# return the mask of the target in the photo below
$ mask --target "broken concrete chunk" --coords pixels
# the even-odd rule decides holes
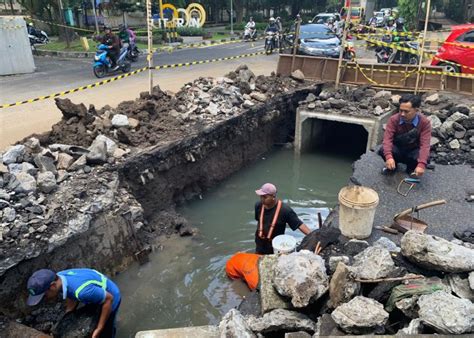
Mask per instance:
[[[432,129],[439,128],[442,124],[442,123],[439,117],[435,115],[431,115],[426,118],[431,122],[431,125]]]
[[[395,307],[402,311],[404,315],[410,318],[415,319],[413,318],[418,318],[418,307],[417,303],[419,296],[415,296],[406,298],[400,300],[395,303]]]
[[[382,278],[386,277],[396,269],[395,265],[393,261],[390,253],[387,249],[379,247],[369,247],[354,257],[354,262],[351,268],[358,278],[370,280]]]
[[[92,145],[88,148],[89,152],[86,156],[86,160],[88,164],[101,164],[106,162],[107,160],[107,148],[106,141],[102,139],[97,140],[97,139],[91,144]]]
[[[74,159],[71,155],[64,153],[59,153],[56,168],[59,170],[67,170],[71,165],[74,161]]]
[[[335,308],[342,304],[347,302],[360,292],[360,284],[354,281],[353,275],[347,266],[341,261],[337,266],[335,271],[332,276],[329,286],[329,294],[330,298],[329,305],[331,308]]]
[[[129,126],[130,128],[135,129],[140,125],[139,120],[132,118],[128,118]]]
[[[421,233],[416,231],[410,230],[401,238],[401,244],[402,254],[411,261],[429,269],[434,269],[438,271],[449,272],[469,272],[474,270],[474,250],[458,245],[436,236]]]
[[[376,93],[373,98],[376,99],[384,99],[388,100],[392,97],[392,93],[389,91],[381,90]]]
[[[446,276],[446,278],[453,293],[457,295],[458,297],[470,300],[470,301],[474,301],[474,292],[470,287],[468,278],[462,278],[461,275],[457,274],[451,274]]]
[[[282,295],[290,298],[293,306],[297,308],[305,307],[312,301],[319,299],[328,289],[328,275],[327,277],[324,261],[321,257],[307,250],[279,256],[278,261],[275,267],[273,280],[273,284],[277,291]]]
[[[468,282],[469,280],[469,285],[472,291],[473,289],[474,291],[474,271],[473,271],[469,273]]]
[[[117,128],[124,127],[128,127],[129,125],[129,120],[127,116],[122,114],[117,114],[115,115],[114,115],[111,121],[112,125]]]
[[[276,309],[258,318],[250,315],[246,320],[252,331],[265,334],[266,333],[281,331],[296,331],[300,330],[314,333],[317,325],[305,315],[297,312],[281,309]]]
[[[82,169],[87,163],[86,155],[82,155],[69,167],[69,171],[76,171]]]
[[[106,143],[107,155],[112,157],[115,151],[118,147],[115,141],[104,135],[101,134],[97,136],[93,143],[102,141]]]
[[[471,332],[474,327],[474,307],[473,303],[466,299],[461,299],[442,291],[438,291],[428,295],[422,295],[418,301],[419,311],[419,319],[425,324],[435,329],[438,333],[447,334],[461,334]]]
[[[398,331],[396,335],[418,335],[422,333],[423,327],[421,320],[418,317],[417,319],[413,319],[406,328],[404,328]]]
[[[344,244],[344,253],[345,253],[350,256],[354,256],[361,252],[367,248],[369,247],[369,245],[367,241],[355,239],[350,240]]]
[[[252,92],[250,95],[250,97],[260,102],[265,102],[267,100],[267,96],[265,94],[257,92]]]
[[[3,163],[7,165],[13,163],[21,162],[26,152],[26,149],[24,145],[17,145],[7,148],[7,149],[5,153],[3,154],[2,159]]]
[[[291,308],[291,303],[277,292],[273,286],[274,270],[277,263],[277,255],[264,255],[259,261],[258,265],[259,269],[259,276],[260,298],[262,313],[265,313],[275,309],[281,308],[286,309]]]
[[[16,174],[20,172],[25,172],[33,176],[35,176],[37,172],[37,170],[32,164],[27,162],[22,162],[24,163],[12,163],[8,165],[8,169],[11,174]]]
[[[400,252],[401,250],[401,248],[399,247],[392,241],[388,238],[386,237],[381,237],[375,242],[374,242],[373,246],[376,247],[384,248],[390,251],[391,252]]]
[[[36,182],[35,178],[27,173],[23,172],[21,172],[12,176],[14,177],[12,178],[11,178],[7,187],[8,190],[12,190],[16,193],[25,193],[25,194],[36,191],[37,185],[36,187]]]
[[[47,172],[43,172],[38,174],[37,180],[38,188],[41,192],[46,193],[50,193],[56,189],[57,185],[55,176],[52,172],[48,171]]]
[[[219,329],[220,337],[231,338],[241,338],[239,337],[248,338],[252,338],[257,336],[252,332],[245,319],[239,311],[235,309],[231,309],[222,319],[219,325]]]
[[[329,256],[329,261],[328,263],[330,272],[334,272],[335,271],[338,264],[340,262],[344,263],[345,265],[349,265],[350,261],[349,257],[347,256],[331,256],[330,258]]]
[[[425,103],[432,105],[436,105],[438,104],[440,100],[439,98],[439,94],[437,93],[431,95],[426,98]]]
[[[385,325],[388,319],[389,315],[384,309],[382,304],[372,299],[361,296],[358,296],[347,303],[341,305],[334,310],[331,315],[334,320],[342,330],[348,333],[359,334],[365,334],[372,333],[376,327]]]
[[[56,175],[57,171],[54,161],[55,163],[54,157],[53,159],[51,152],[48,151],[46,152],[52,156],[46,156],[41,154],[36,154],[38,155],[34,156],[34,161],[37,167],[39,168],[40,172],[47,172],[49,171],[54,173]]]
[[[302,82],[305,80],[305,76],[303,72],[301,70],[297,69],[291,73],[291,78],[293,78],[295,80]]]

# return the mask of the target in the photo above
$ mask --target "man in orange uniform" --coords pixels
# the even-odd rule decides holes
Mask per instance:
[[[261,255],[257,254],[249,253],[238,252],[229,259],[226,264],[226,272],[229,278],[234,279],[241,279],[245,281],[249,288],[249,289],[254,290],[257,288],[259,280],[258,265],[258,261]]]

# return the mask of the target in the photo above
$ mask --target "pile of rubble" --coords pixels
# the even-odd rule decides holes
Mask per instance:
[[[133,101],[125,101],[121,103],[114,109],[107,105],[98,111],[92,105],[87,109],[83,104],[75,105],[68,100],[57,100],[57,105],[63,115],[63,119],[57,124],[53,126],[52,131],[41,138],[42,143],[50,144],[55,143],[76,145],[88,147],[98,135],[103,135],[113,140],[124,148],[144,148],[175,140],[179,140],[203,128],[211,126],[240,114],[247,109],[259,103],[266,102],[270,97],[301,86],[301,81],[275,76],[257,76],[243,64],[235,70],[220,78],[199,78],[191,83],[187,83],[178,93],[163,92],[157,85],[151,93],[141,93],[140,98]]]
[[[261,257],[259,265],[260,287],[251,297],[258,297],[259,310],[252,313],[241,306],[228,312],[221,321],[219,328],[222,337],[253,337],[278,336],[292,337],[291,332],[298,332],[298,338],[313,335],[335,336],[357,334],[409,334],[414,335],[426,333],[455,334],[466,334],[474,331],[474,244],[455,240],[450,242],[442,238],[410,230],[401,238],[401,248],[387,238],[382,237],[371,246],[365,241],[343,239],[335,228],[324,229],[320,232],[310,234],[301,245],[304,250],[286,255],[271,255]],[[325,247],[320,256],[313,253],[315,241],[321,241]]]
[[[425,94],[421,109],[428,117],[432,125],[431,154],[431,160],[440,164],[474,164],[474,103],[471,99],[453,94],[435,94]],[[304,101],[300,102],[300,107],[304,109],[344,114],[355,116],[381,116],[397,111],[399,104],[400,95],[394,95],[389,91],[377,91],[369,86],[360,87],[354,90],[343,86],[337,90],[332,87],[327,87],[317,96],[310,94]]]

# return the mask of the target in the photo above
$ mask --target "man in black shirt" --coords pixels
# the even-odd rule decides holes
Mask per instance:
[[[277,189],[272,183],[265,183],[260,189],[256,190],[256,194],[260,196],[260,202],[257,202],[255,206],[255,218],[258,223],[255,235],[256,249],[256,253],[261,254],[273,254],[272,239],[277,236],[285,233],[286,225],[287,223],[293,231],[298,229],[306,235],[310,233],[311,231],[298,217],[291,207],[276,198]]]

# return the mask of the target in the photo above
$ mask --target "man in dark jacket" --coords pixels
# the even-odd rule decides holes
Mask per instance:
[[[407,166],[406,170],[408,174],[413,174],[419,177],[423,175],[426,167],[429,161],[431,133],[431,123],[419,110],[421,103],[421,97],[410,94],[405,94],[400,99],[400,105],[399,112],[390,117],[385,130],[382,146],[377,153],[385,160],[385,166],[382,171],[383,174],[389,174],[395,172],[398,163],[403,163]]]
[[[104,33],[105,33],[101,40],[101,43],[106,45],[109,47],[108,54],[111,62],[111,66],[113,70],[117,70],[118,69],[117,62],[118,57],[120,53],[120,44],[121,46],[120,40],[112,31],[110,27],[106,26],[104,28]]]
[[[255,235],[256,249],[256,254],[273,254],[272,240],[277,236],[285,233],[287,223],[293,231],[294,230],[298,229],[306,235],[310,233],[311,231],[298,217],[291,207],[276,198],[277,189],[272,183],[265,183],[260,189],[256,190],[256,194],[260,197],[260,202],[257,202],[255,206],[255,218],[258,223]]]

